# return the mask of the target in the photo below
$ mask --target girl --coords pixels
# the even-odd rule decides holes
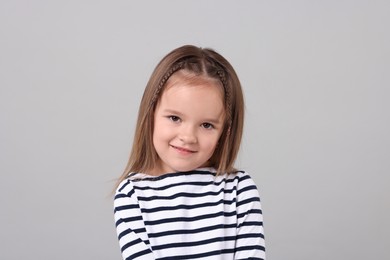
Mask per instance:
[[[123,259],[265,259],[262,214],[258,192],[253,181],[246,172],[236,170],[233,166],[240,144],[243,129],[244,103],[240,82],[234,70],[227,60],[211,49],[204,49],[193,46],[184,46],[174,50],[162,59],[153,72],[147,85],[141,102],[133,145],[128,164],[118,183],[114,201],[116,228]]]

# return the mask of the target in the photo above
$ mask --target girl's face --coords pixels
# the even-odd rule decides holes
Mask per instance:
[[[216,83],[205,83],[198,85],[189,85],[183,81],[178,80],[173,84],[168,84],[162,94],[156,107],[154,119],[153,144],[159,158],[156,168],[152,170],[152,174],[159,175],[159,174],[193,170],[200,167],[208,166],[208,161],[213,154],[216,147],[224,126],[224,115],[223,94],[220,86]]]

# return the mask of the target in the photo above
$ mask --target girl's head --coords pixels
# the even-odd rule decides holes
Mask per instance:
[[[153,72],[146,87],[140,106],[132,150],[128,164],[121,179],[125,179],[129,172],[139,172],[160,174],[171,169],[184,171],[203,166],[208,166],[216,168],[218,173],[235,171],[233,165],[237,155],[242,137],[244,114],[244,104],[241,86],[238,78],[233,68],[227,60],[216,52],[210,49],[187,45],[175,49],[163,58]],[[164,150],[164,144],[160,142],[169,137],[162,135],[164,131],[171,134],[175,140],[167,141],[167,148],[177,149],[180,162],[193,155],[197,155],[199,160],[182,168],[177,164],[165,164],[170,157],[168,150]],[[198,142],[197,137],[201,138],[198,143],[206,141],[206,151],[200,154],[193,144]]]

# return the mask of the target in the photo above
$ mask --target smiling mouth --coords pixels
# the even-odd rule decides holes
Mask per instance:
[[[172,147],[180,152],[185,153],[196,153],[196,151],[194,151],[183,148],[172,145],[170,146]]]

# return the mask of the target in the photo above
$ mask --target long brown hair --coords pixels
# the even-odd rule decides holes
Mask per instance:
[[[145,173],[156,166],[158,159],[153,143],[154,115],[156,105],[165,87],[167,82],[174,73],[181,70],[192,75],[219,81],[223,87],[225,112],[225,124],[217,146],[210,160],[210,166],[216,168],[218,173],[235,171],[234,163],[238,153],[242,137],[244,117],[244,103],[241,85],[236,73],[230,63],[222,56],[213,50],[208,48],[201,48],[190,45],[185,45],[174,50],[165,56],[159,63],[154,70],[146,86],[140,105],[131,154],[127,165],[122,175],[118,180],[118,184],[126,178],[130,172],[140,172]]]

